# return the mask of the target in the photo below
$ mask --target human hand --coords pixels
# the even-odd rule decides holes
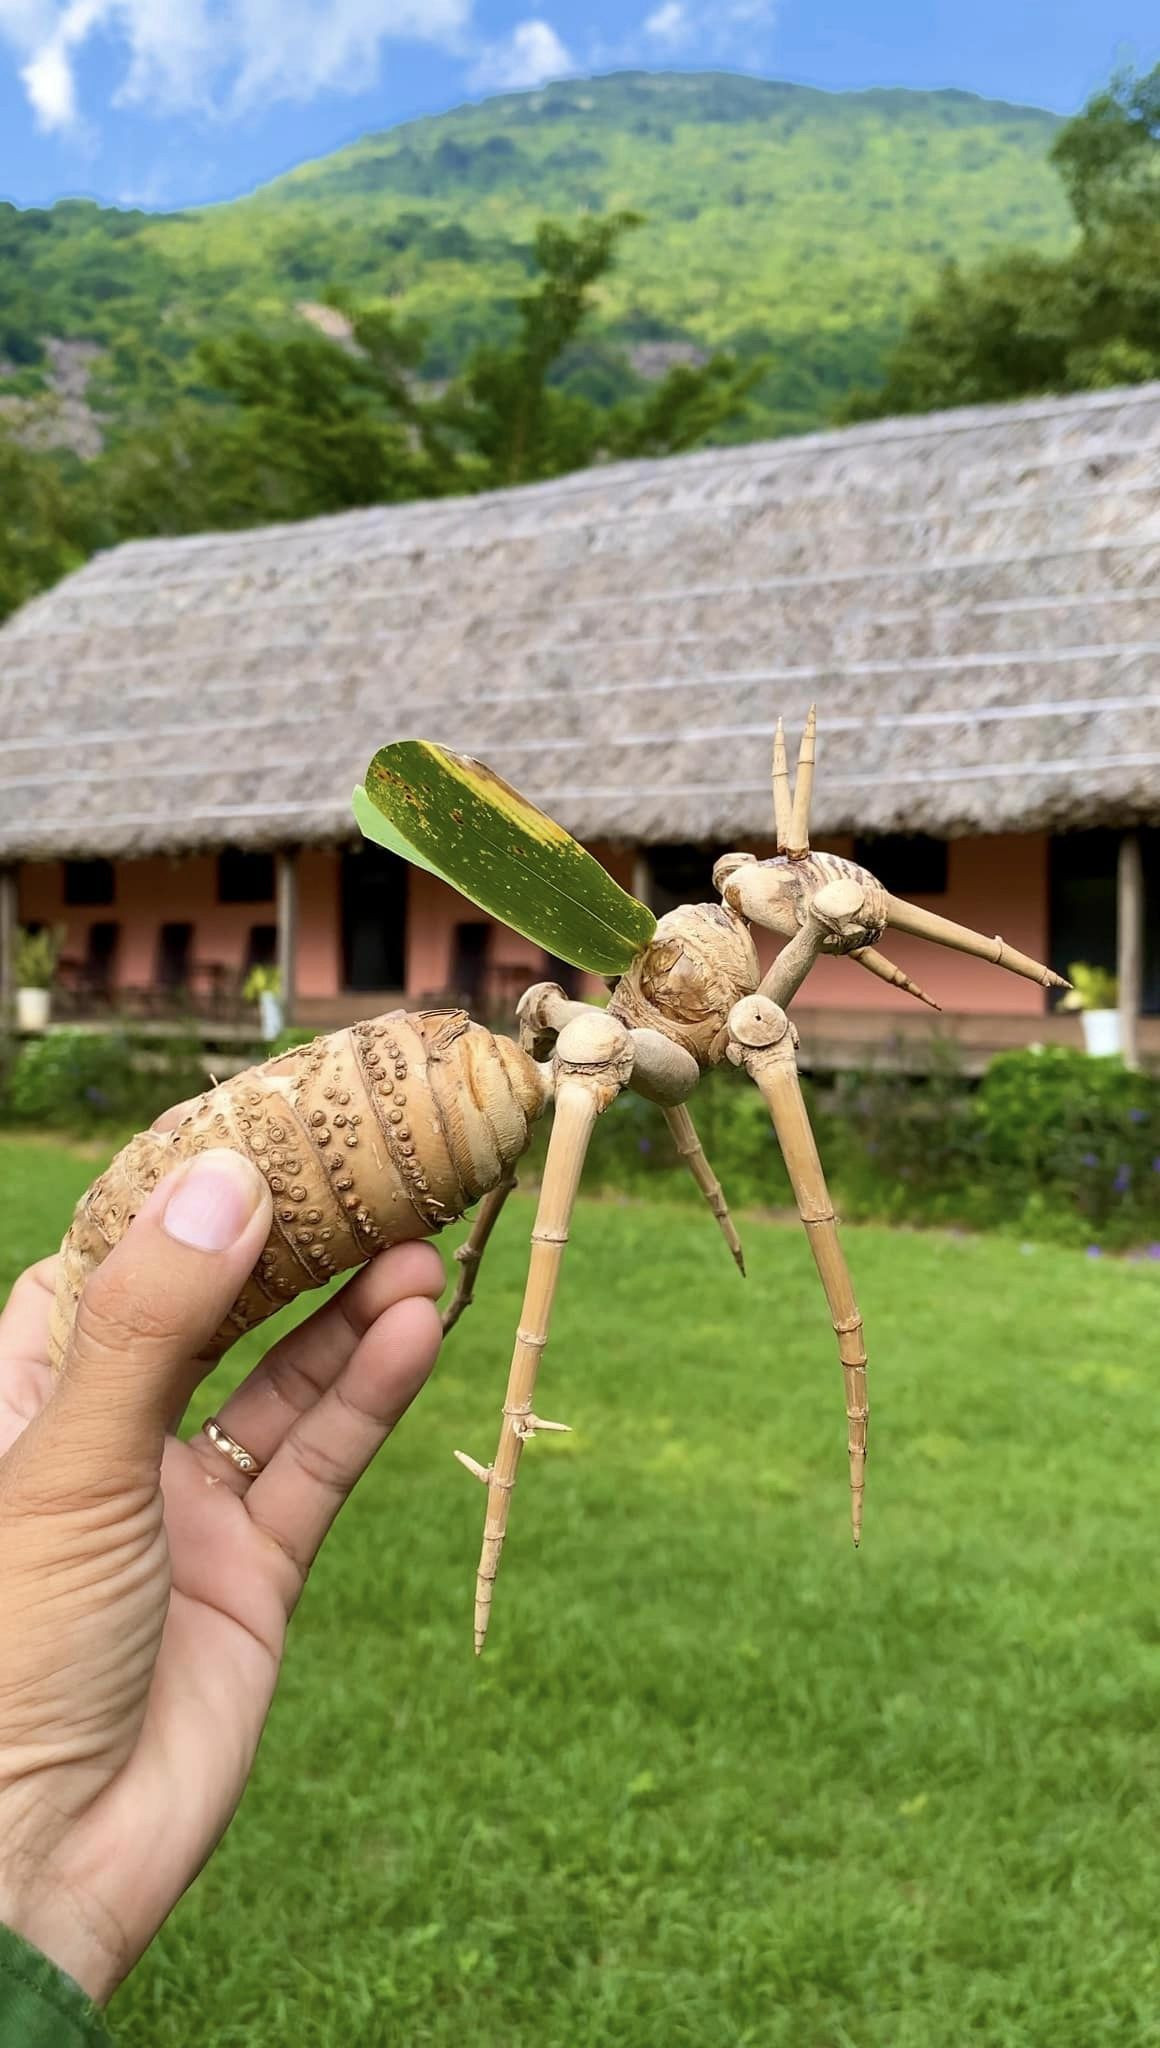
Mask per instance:
[[[19,1279],[0,1322],[0,1916],[103,2002],[128,1972],[224,1832],[244,1788],[274,1690],[288,1620],[320,1544],[344,1500],[425,1379],[438,1350],[441,1262],[431,1246],[407,1243],[382,1254],[273,1349],[219,1412],[223,1428],[259,1460],[258,1476],[247,1478],[202,1434],[185,1444],[166,1432],[209,1367],[200,1357],[256,1261],[270,1226],[270,1196],[261,1175],[242,1157],[211,1151],[164,1180],[85,1287],[64,1369],[55,1385],[46,1360],[55,1260],[46,1260]]]

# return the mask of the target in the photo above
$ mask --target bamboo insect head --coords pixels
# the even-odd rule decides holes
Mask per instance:
[[[1065,979],[996,936],[991,938],[890,894],[873,874],[857,863],[834,854],[810,849],[809,816],[814,774],[816,719],[811,705],[800,747],[796,777],[791,793],[783,727],[779,719],[773,747],[773,802],[778,851],[773,859],[761,860],[745,852],[727,852],[715,864],[713,880],[725,904],[746,921],[775,933],[789,942],[759,989],[782,1005],[792,997],[820,953],[850,957],[878,978],[899,987],[936,1009],[940,1006],[876,948],[888,928],[927,938],[937,944],[989,961],[1045,987],[1067,987]]]

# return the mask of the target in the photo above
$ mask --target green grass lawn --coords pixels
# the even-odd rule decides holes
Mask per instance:
[[[484,1494],[450,1459],[453,1445],[490,1457],[522,1281],[531,1204],[518,1198],[500,1227],[479,1301],[451,1340],[434,1384],[347,1511],[306,1593],[257,1775],[232,1833],[112,2009],[122,2048],[420,2048],[679,2048],[930,2048],[1160,2043],[1160,1619],[1147,1521],[1155,1503],[1157,1268],[979,1238],[849,1229],[845,1242],[867,1322],[874,1412],[864,1548],[849,1548],[842,1389],[824,1309],[800,1231],[748,1222],[749,1281],[739,1281],[709,1219],[689,1210],[589,1202],[579,1212],[543,1379],[543,1410],[574,1425],[573,1437],[538,1440],[524,1460],[486,1657],[471,1657],[471,1600]],[[51,1245],[94,1164],[57,1147],[0,1144],[0,1257],[11,1269]]]

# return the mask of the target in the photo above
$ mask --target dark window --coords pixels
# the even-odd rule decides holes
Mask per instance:
[[[889,892],[900,896],[919,897],[945,894],[948,887],[948,846],[946,841],[923,834],[885,834],[855,840],[853,859],[875,876]]]
[[[162,924],[159,931],[157,965],[157,980],[162,989],[171,992],[183,989],[187,983],[192,949],[194,926],[188,922],[168,922]]]
[[[713,866],[718,856],[717,850],[700,845],[680,843],[655,845],[646,850],[650,874],[650,906],[658,917],[681,905],[717,901],[712,881]]]
[[[227,848],[218,857],[218,901],[222,904],[268,903],[273,901],[275,892],[274,859],[272,854]]]
[[[115,897],[115,875],[113,862],[103,859],[69,860],[64,863],[64,904],[70,907],[96,907],[113,905]]]
[[[471,920],[457,923],[454,929],[449,993],[469,1011],[481,1008],[488,953],[494,927],[492,923]]]
[[[405,986],[406,958],[406,928],[409,874],[408,862],[368,841],[357,848],[344,849],[341,873],[344,987],[351,991],[402,991]]]
[[[273,924],[259,924],[251,927],[248,934],[243,967],[243,977],[256,967],[272,966],[277,964],[277,926]]]
[[[1051,839],[1049,862],[1050,918],[1050,965],[1064,976],[1072,963],[1080,962],[1117,971],[1117,874],[1120,833],[1108,828],[1063,834]],[[1142,1009],[1149,1014],[1160,1013],[1160,830],[1153,828],[1139,832],[1144,886],[1144,948]]]
[[[88,934],[85,971],[90,988],[96,993],[107,994],[110,990],[113,979],[120,934],[119,924],[114,921],[94,921],[90,925]]]
[[[542,955],[541,978],[556,983],[569,998],[578,999],[581,992],[581,971],[571,964],[545,950]]]

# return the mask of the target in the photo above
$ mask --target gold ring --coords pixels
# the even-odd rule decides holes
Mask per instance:
[[[203,1425],[203,1433],[216,1450],[228,1459],[240,1473],[247,1477],[256,1477],[263,1469],[259,1460],[226,1432],[215,1418],[208,1418]]]

